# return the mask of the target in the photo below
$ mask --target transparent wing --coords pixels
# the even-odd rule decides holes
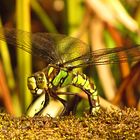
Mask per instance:
[[[88,46],[79,40],[75,38],[74,38],[59,34],[43,33],[36,33],[32,34],[28,32],[20,30],[11,29],[5,28],[0,28],[0,40],[6,40],[9,45],[15,46],[31,54],[41,58],[45,60],[48,63],[56,64],[57,63],[62,64],[65,62],[73,59],[80,56],[83,53],[85,53],[85,51],[88,47]],[[17,39],[17,35],[20,35],[21,40]]]
[[[96,51],[93,51],[89,53],[83,55],[72,60],[68,61],[63,64],[65,67],[69,67],[73,68],[82,67],[90,65],[104,65],[109,64],[120,63],[128,61],[129,62],[136,61],[140,61],[140,45],[133,45],[135,46],[127,47],[122,47],[110,49],[100,49]]]
[[[139,61],[140,59],[140,46],[136,45],[131,47],[125,47],[110,49],[104,49],[91,52],[89,50],[89,46],[81,41],[79,39],[70,37],[63,35],[57,34],[43,33],[39,33],[31,34],[31,33],[19,30],[11,29],[2,29],[4,28],[0,29],[0,40],[2,40],[6,39],[7,43],[11,45],[16,46],[29,53],[38,57],[40,57],[49,63],[56,64],[62,64],[60,65],[66,67],[70,68],[74,68],[81,67],[89,65],[99,65],[122,62],[129,61]],[[23,39],[21,40],[17,40],[17,33]],[[5,36],[2,33],[4,30]],[[31,42],[27,41],[31,39]],[[32,48],[29,47],[32,45]]]
[[[32,34],[28,32],[20,30],[11,29],[5,28],[1,28],[0,31],[0,40],[6,41],[9,45],[17,47],[31,54],[42,58],[46,61],[50,63],[56,63],[60,60],[61,61],[58,54],[56,53],[55,48],[55,43],[54,43],[52,38],[46,33],[38,33]],[[17,39],[17,35],[20,36],[21,40]]]

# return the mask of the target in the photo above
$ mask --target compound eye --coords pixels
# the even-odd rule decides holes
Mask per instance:
[[[29,90],[33,90],[37,87],[35,77],[31,76],[33,77],[28,77],[27,82],[27,87],[28,85]]]
[[[40,74],[39,72],[36,76],[36,79],[37,87],[40,89],[46,88],[47,84],[47,80],[45,75],[42,71]]]

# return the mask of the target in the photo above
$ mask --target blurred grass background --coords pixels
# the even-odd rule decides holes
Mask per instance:
[[[140,44],[139,34],[140,14],[140,0],[96,0],[98,1],[92,0],[18,0],[14,1],[8,0],[0,0],[0,26],[4,27],[15,28],[31,32],[44,31],[42,32],[60,33],[79,38],[91,46],[91,50],[95,50],[103,48],[112,48],[122,46],[130,46],[134,44]],[[38,59],[32,59],[31,55],[28,54],[21,50],[16,50],[13,48],[7,48],[7,44],[1,41],[0,42],[0,106],[4,108],[9,113],[18,116],[25,112],[32,99],[31,95],[27,87],[27,78],[32,73],[46,66],[36,60]],[[123,63],[123,64],[100,66],[84,69],[84,72],[95,82],[100,96],[102,96],[107,102],[100,101],[102,107],[108,107],[107,104],[111,103],[117,106],[121,107],[125,106],[130,107],[136,107],[139,111],[140,107],[140,74],[139,70],[140,64],[134,65],[127,63]],[[87,104],[87,100],[80,103],[79,108],[84,108]],[[17,39],[22,39],[18,34]]]

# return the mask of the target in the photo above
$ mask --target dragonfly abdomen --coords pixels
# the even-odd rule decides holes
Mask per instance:
[[[91,108],[90,109],[92,110],[90,110],[93,114],[98,111],[100,107],[99,105],[98,92],[97,92],[95,84],[93,84],[85,74],[80,73],[76,73],[74,74],[75,76],[73,77],[72,84],[77,87],[78,87],[82,90],[88,95],[89,103]]]
[[[53,69],[50,74],[49,70],[50,75],[54,73],[55,73],[52,78],[51,76],[50,79],[51,77],[51,81],[49,80],[51,84],[52,85],[48,87],[51,88],[56,89],[70,85],[76,86],[77,87],[84,91],[88,96],[90,106],[90,110],[92,114],[95,114],[99,109],[100,108],[99,105],[98,93],[97,92],[96,87],[89,79],[86,75],[82,73],[78,73],[78,72],[76,73],[72,71],[68,71],[67,69],[63,68],[59,68],[56,73],[55,66],[50,69]]]

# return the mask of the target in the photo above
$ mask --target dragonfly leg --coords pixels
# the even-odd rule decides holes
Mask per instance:
[[[96,114],[96,112],[98,112],[100,108],[98,94],[96,88],[96,87],[89,79],[85,74],[79,73],[74,73],[74,76],[72,82],[73,85],[80,88],[82,90],[88,95],[88,97],[90,108],[90,113],[92,114]]]
[[[68,105],[68,110],[67,108],[69,114],[71,111],[74,116],[76,113],[77,108],[78,104],[81,100],[82,99],[79,95],[75,95],[70,103],[70,105]]]
[[[67,110],[65,114],[66,115],[71,114],[70,113],[71,111],[74,116],[76,113],[77,106],[78,104],[81,100],[81,97],[77,94],[79,93],[67,92],[57,92],[57,95],[75,95],[71,102],[69,103],[68,101],[67,106],[66,110]],[[67,113],[68,114],[66,114],[66,113]]]
[[[58,93],[54,91],[52,90],[51,89],[50,94],[53,98],[58,100],[64,105],[64,109],[62,113],[60,114],[64,115],[66,113],[67,103],[64,99],[60,98],[57,94]]]

